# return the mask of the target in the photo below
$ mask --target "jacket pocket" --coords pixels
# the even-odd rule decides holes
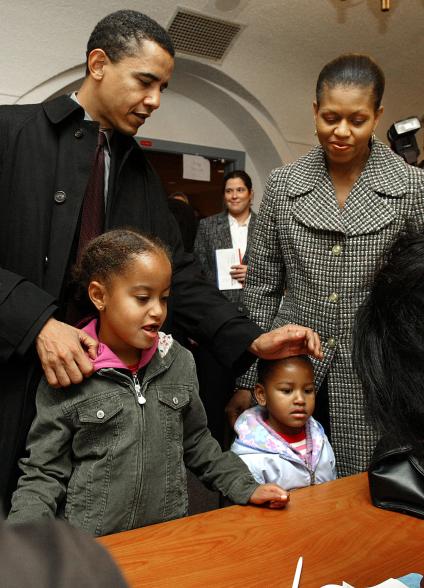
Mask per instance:
[[[157,391],[161,415],[161,422],[165,423],[167,439],[168,441],[175,440],[183,440],[183,414],[190,401],[189,387],[182,385],[171,385],[169,386],[161,386]]]
[[[77,412],[80,423],[102,424],[106,423],[120,412],[123,408],[123,403],[118,394],[108,397],[99,396],[99,397],[91,399],[77,406]]]
[[[157,391],[161,415],[161,421],[165,426],[167,441],[180,440],[182,444],[183,436],[183,419],[184,411],[189,404],[190,400],[190,387],[183,385],[174,385],[164,386],[162,385]]]
[[[164,386],[162,385],[158,390],[158,397],[159,401],[166,405],[170,408],[174,410],[179,410],[183,408],[188,404],[190,400],[189,387],[184,385],[174,385]]]
[[[165,386],[161,385],[157,392],[159,402],[160,418],[165,443],[162,454],[167,464],[164,482],[164,502],[162,516],[162,521],[186,516],[188,507],[186,472],[184,461],[184,415],[190,404],[190,387],[185,385],[173,385]]]
[[[74,437],[73,446],[75,465],[68,486],[65,516],[70,523],[96,535],[101,534],[105,510],[111,489],[112,472],[116,450],[124,430],[123,421],[123,402],[118,393],[106,395],[99,395],[91,398],[81,403],[76,406],[77,432]]]

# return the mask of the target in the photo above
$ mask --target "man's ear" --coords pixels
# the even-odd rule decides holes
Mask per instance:
[[[104,67],[109,60],[105,52],[101,49],[95,49],[90,52],[87,61],[87,66],[91,76],[96,80],[99,81],[101,80],[104,74]]]
[[[100,313],[102,311],[106,308],[106,290],[105,286],[101,283],[97,281],[91,281],[88,287],[88,295],[91,301]]]
[[[266,405],[266,399],[265,390],[262,384],[256,384],[254,391],[254,395],[257,401],[260,406],[265,407]]]

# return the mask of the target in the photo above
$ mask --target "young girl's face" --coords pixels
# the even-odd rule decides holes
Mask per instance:
[[[265,385],[257,385],[255,392],[258,403],[267,408],[269,425],[278,432],[290,435],[298,433],[302,431],[308,419],[312,414],[315,406],[315,396],[314,375],[312,366],[304,360],[297,358],[283,360],[281,364],[275,365],[267,375]]]
[[[162,325],[167,315],[167,300],[169,295],[171,280],[171,266],[169,260],[162,251],[145,253],[137,256],[118,274],[112,277],[107,284],[99,284],[102,296],[101,300],[96,306],[101,308],[100,313],[100,320],[99,339],[104,343],[125,363],[130,365],[137,362],[140,356],[140,350],[151,348],[157,337],[158,330]]]

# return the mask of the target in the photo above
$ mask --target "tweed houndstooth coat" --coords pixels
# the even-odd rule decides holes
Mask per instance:
[[[351,366],[351,337],[355,313],[367,294],[374,274],[384,250],[407,224],[420,229],[424,226],[424,172],[407,164],[377,139],[373,144],[367,164],[351,191],[343,209],[339,208],[332,183],[326,167],[323,149],[319,145],[294,163],[274,170],[268,180],[258,216],[255,233],[251,248],[248,273],[243,298],[253,320],[265,329],[290,323],[296,323],[310,327],[319,333],[323,346],[324,360],[315,362],[316,385],[320,385],[327,373],[332,442],[335,452],[339,476],[366,470],[377,437],[365,420],[361,385]],[[238,382],[240,386],[253,386],[255,377],[254,369]]]
[[[233,248],[229,221],[227,212],[222,212],[201,220],[199,224],[194,247],[194,253],[201,266],[202,271],[210,282],[217,284],[217,272],[215,252],[218,249]],[[247,242],[247,246],[245,254],[243,258],[243,264],[248,264],[250,245],[256,220],[256,215],[252,210],[248,228]],[[241,297],[242,290],[226,290],[221,292],[232,302],[238,303]]]

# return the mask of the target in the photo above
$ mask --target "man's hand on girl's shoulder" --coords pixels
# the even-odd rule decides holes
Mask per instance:
[[[259,505],[265,505],[273,509],[282,509],[287,505],[290,499],[290,493],[278,485],[271,483],[259,485],[249,499],[249,503]]]
[[[64,387],[79,383],[85,378],[90,376],[94,372],[93,363],[97,351],[98,343],[84,331],[51,318],[44,325],[36,339],[36,349],[47,380],[50,386],[55,388]]]

